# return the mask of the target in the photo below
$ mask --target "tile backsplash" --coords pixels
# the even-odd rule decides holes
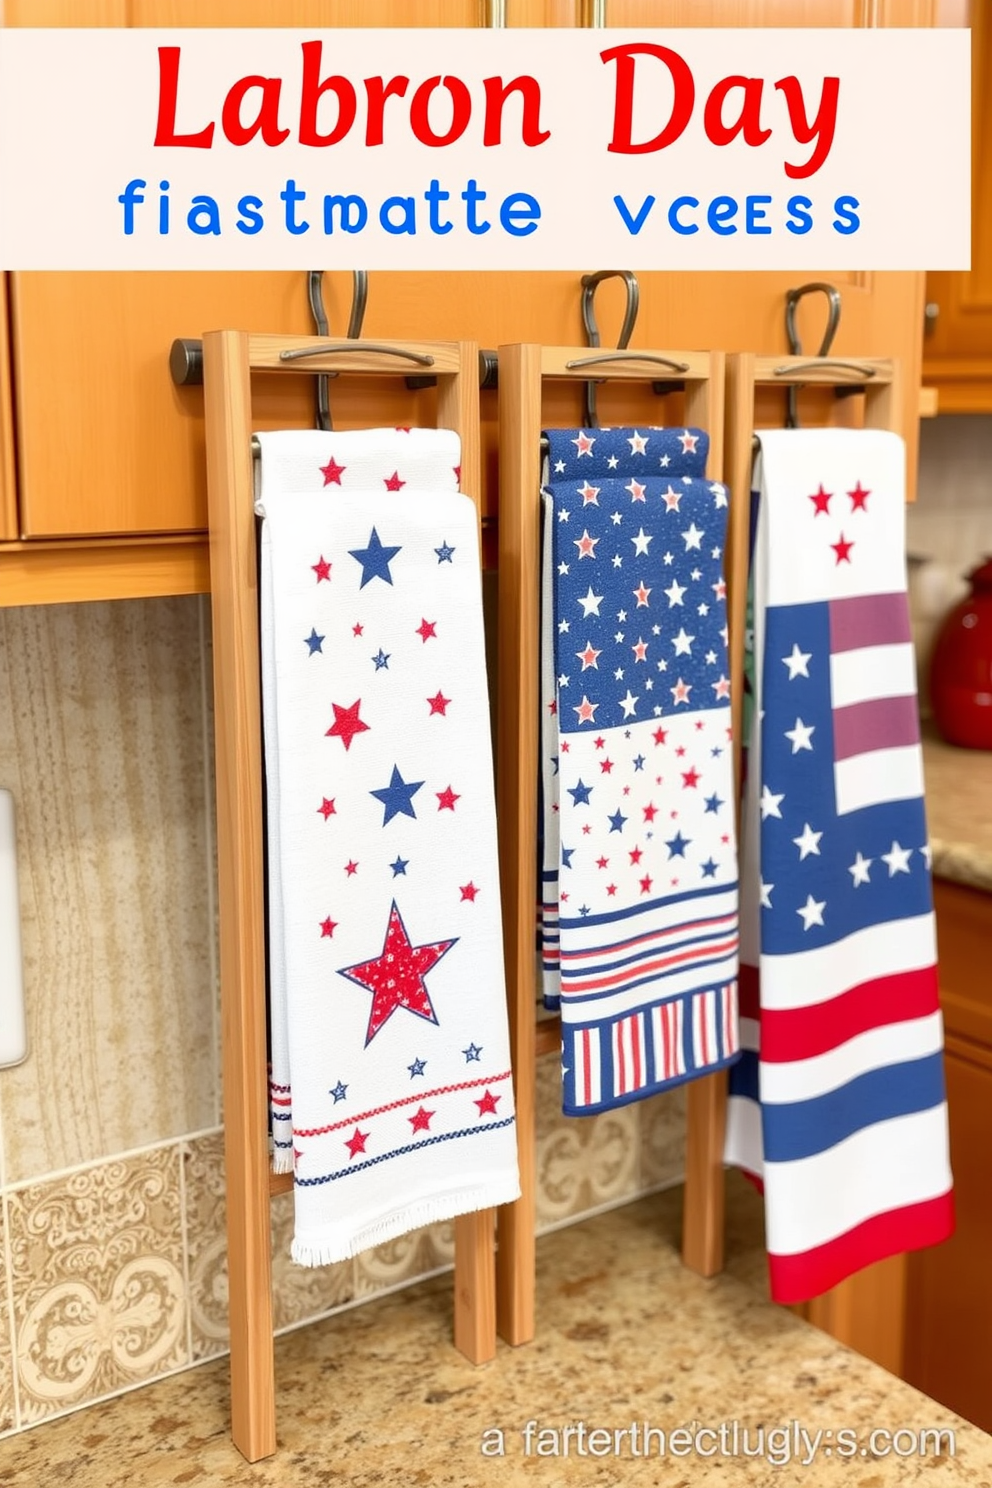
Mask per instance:
[[[16,803],[29,1048],[25,1064],[0,1071],[0,1436],[213,1357],[227,1347],[227,1284],[217,991],[208,605],[195,597],[0,611],[0,785],[12,790]],[[679,1180],[684,1165],[684,1104],[681,1092],[579,1122],[560,1116],[556,1060],[542,1060],[539,1073],[538,1211],[544,1229]],[[277,1328],[297,1326],[448,1265],[453,1255],[452,1225],[433,1226],[333,1267],[307,1271],[288,1261],[292,1196],[272,1203],[273,1287]]]

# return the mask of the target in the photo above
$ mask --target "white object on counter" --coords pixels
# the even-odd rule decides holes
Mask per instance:
[[[0,789],[0,1067],[19,1064],[27,1053],[24,999],[14,805],[10,792]]]

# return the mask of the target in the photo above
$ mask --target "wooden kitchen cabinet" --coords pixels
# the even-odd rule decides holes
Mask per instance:
[[[7,322],[6,275],[0,274],[0,542],[17,536],[17,514],[15,480],[13,434],[12,395],[10,376],[9,347]]]
[[[924,345],[923,381],[938,390],[938,402],[941,413],[992,413],[992,7],[987,0],[971,0],[972,57],[972,247],[970,272],[935,272],[927,276],[928,319]]]

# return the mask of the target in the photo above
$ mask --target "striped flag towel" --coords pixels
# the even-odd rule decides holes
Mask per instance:
[[[737,1058],[737,878],[723,553],[728,503],[725,487],[704,477],[708,437],[697,429],[548,430],[542,638],[542,950],[545,1002],[562,1010],[563,1110],[575,1116],[622,1105],[719,1067]]]
[[[930,874],[904,552],[904,447],[896,435],[876,431],[812,430],[761,434],[760,501],[754,568],[755,723],[749,753],[744,817],[741,1005],[744,1058],[732,1073],[726,1158],[763,1180],[772,1296],[787,1304],[816,1296],[873,1261],[945,1239],[953,1223]]]
[[[294,1171],[295,1222],[292,1258],[306,1266],[334,1262],[427,1223],[514,1200],[519,1192],[502,955],[491,754],[475,508],[458,490],[459,439],[449,431],[389,429],[344,433],[290,432],[261,435],[261,637],[267,782],[272,1125],[276,1168]]]

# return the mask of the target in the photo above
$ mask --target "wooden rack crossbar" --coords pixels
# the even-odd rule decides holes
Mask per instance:
[[[402,353],[428,358],[438,380],[437,423],[458,433],[461,440],[461,489],[472,497],[479,513],[481,488],[477,345],[470,342],[394,342],[393,353],[357,342],[344,353],[317,354],[323,339],[214,331],[203,338],[215,697],[220,956],[231,1351],[232,1433],[235,1444],[250,1462],[270,1455],[276,1448],[270,1217],[270,1195],[291,1186],[291,1178],[271,1174],[268,1146],[261,723],[256,534],[253,500],[251,381],[254,372],[294,375],[334,372],[373,377],[404,376],[410,365]],[[495,1354],[494,1215],[485,1211],[455,1220],[455,1344],[472,1362],[483,1362]],[[301,360],[285,360],[281,352],[307,352]]]
[[[522,1193],[521,1200],[500,1210],[497,1262],[497,1325],[502,1338],[516,1345],[533,1338],[535,1325],[535,1125],[536,1061],[540,1054],[560,1051],[560,1024],[557,1019],[537,1020],[537,971],[534,927],[537,902],[537,798],[539,740],[540,444],[542,425],[542,385],[546,380],[651,381],[659,377],[659,362],[685,387],[684,422],[704,428],[711,434],[707,473],[713,479],[723,478],[724,355],[716,352],[648,351],[607,352],[593,362],[589,349],[518,344],[499,348],[500,385],[499,628],[498,641],[497,782],[504,931]],[[688,1267],[710,1276],[722,1267],[724,1201],[722,1157],[727,1081],[722,1071],[688,1085],[686,1196],[682,1255]],[[743,615],[747,554],[747,503],[731,501],[725,565],[728,587]],[[733,696],[740,697],[743,668],[743,627],[739,622],[730,629]]]

